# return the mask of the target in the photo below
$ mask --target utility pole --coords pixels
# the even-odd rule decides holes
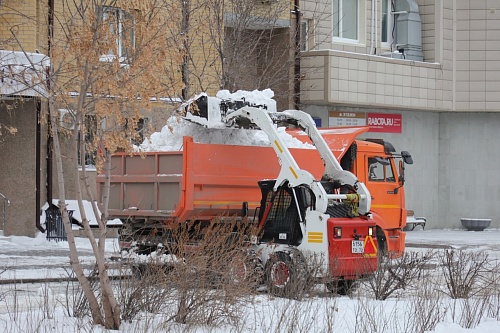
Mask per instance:
[[[298,110],[300,109],[300,70],[301,72],[300,63],[301,39],[301,23],[300,0],[294,0],[294,8],[292,12],[295,14],[295,20],[294,57],[294,108]]]

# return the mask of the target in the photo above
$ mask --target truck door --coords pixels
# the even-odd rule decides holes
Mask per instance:
[[[400,193],[397,189],[399,186],[398,179],[395,167],[394,160],[390,158],[378,156],[367,156],[364,160],[366,164],[365,167],[367,177],[366,184],[372,196],[372,201],[371,210],[380,215],[386,224],[385,226],[380,226],[384,229],[392,229],[401,228],[401,200]]]

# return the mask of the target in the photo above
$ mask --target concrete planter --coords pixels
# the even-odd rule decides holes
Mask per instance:
[[[469,231],[482,231],[490,226],[491,222],[491,219],[485,219],[465,218],[461,218],[461,223],[463,227]]]

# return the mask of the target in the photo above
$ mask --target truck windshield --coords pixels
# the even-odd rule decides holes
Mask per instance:
[[[377,157],[368,158],[368,164],[369,180],[373,181],[384,182],[382,181],[390,182],[394,182],[396,181],[392,167],[391,161],[387,158]]]

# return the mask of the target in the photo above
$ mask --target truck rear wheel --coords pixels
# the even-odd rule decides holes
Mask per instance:
[[[347,295],[353,287],[354,280],[348,280],[342,279],[340,280],[333,281],[326,283],[327,290],[331,292],[340,295]]]
[[[272,254],[266,264],[266,282],[269,292],[277,296],[291,298],[300,298],[308,289],[310,280],[308,276],[308,272],[306,263],[300,252],[294,253],[293,258],[289,253],[281,252],[282,251]]]
[[[254,251],[250,251],[249,253],[236,253],[235,255],[229,264],[229,269],[228,280],[233,284],[240,284],[242,283],[251,287],[249,288],[257,288],[262,281],[263,272],[263,268],[262,264],[260,260]]]

